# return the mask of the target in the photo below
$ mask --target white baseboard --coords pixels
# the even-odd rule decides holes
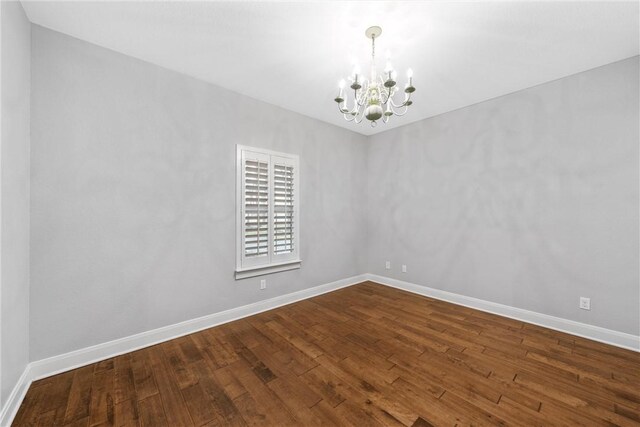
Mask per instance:
[[[269,299],[160,328],[100,344],[33,362],[28,365],[15,388],[0,413],[0,426],[9,426],[13,420],[31,382],[43,378],[113,357],[226,323],[299,301],[343,288],[365,281],[365,275],[360,275]]]
[[[30,367],[28,364],[17,382],[0,412],[0,426],[5,427],[9,427],[19,408],[25,396],[32,381],[30,371]]]
[[[367,280],[406,291],[463,306],[534,324],[548,328],[619,347],[640,352],[640,336],[633,335],[587,324],[505,305],[432,288],[373,274],[365,274]]]

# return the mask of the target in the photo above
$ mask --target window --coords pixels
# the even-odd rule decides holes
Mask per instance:
[[[300,196],[298,156],[249,147],[237,146],[237,238],[236,279],[299,268],[301,263],[299,256],[300,241],[299,236],[299,204]]]

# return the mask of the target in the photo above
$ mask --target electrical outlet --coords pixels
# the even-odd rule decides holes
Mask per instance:
[[[391,269],[391,265],[390,261],[386,261],[385,268],[387,269]]]
[[[590,298],[584,297],[580,297],[579,306],[580,309],[589,310],[590,310]]]
[[[266,289],[266,279],[261,279],[260,282],[260,288],[261,290]]]
[[[402,265],[402,272],[405,273],[407,272],[407,267],[406,265]]]

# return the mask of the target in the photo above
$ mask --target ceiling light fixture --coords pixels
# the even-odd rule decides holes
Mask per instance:
[[[378,77],[375,62],[375,40],[383,33],[380,26],[371,26],[365,32],[366,37],[372,39],[371,74],[368,80],[361,75],[357,66],[354,69],[353,74],[348,78],[352,83],[349,87],[354,90],[354,101],[350,108],[345,90],[345,79],[339,82],[339,95],[334,99],[344,117],[348,121],[359,123],[365,118],[370,121],[371,126],[375,127],[380,118],[385,124],[392,115],[401,116],[406,114],[409,106],[413,103],[410,98],[415,89],[412,83],[413,71],[409,68],[407,72],[408,81],[404,89],[404,100],[399,105],[394,102],[393,97],[399,90],[396,83],[396,72],[388,61],[382,75]]]

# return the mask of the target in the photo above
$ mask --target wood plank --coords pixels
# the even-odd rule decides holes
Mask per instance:
[[[99,425],[114,425],[115,420],[114,393],[114,374],[113,369],[99,371],[93,374],[93,384],[92,382],[89,422],[90,426]]]
[[[155,346],[150,349],[149,355],[150,359],[150,366],[154,373],[154,377],[157,385],[164,410],[167,422],[170,426],[189,426],[194,424],[188,412],[183,410],[186,404],[174,376],[171,373],[171,367],[160,346]]]
[[[114,425],[120,427],[131,427],[140,425],[138,410],[138,405],[135,399],[130,399],[121,401],[115,404],[114,412],[115,414],[115,420]]]
[[[90,412],[91,395],[91,391],[93,379],[93,365],[88,365],[74,371],[73,383],[69,392],[69,396],[65,410],[65,414],[63,424],[69,424],[73,422],[87,418]]]
[[[140,425],[147,427],[158,427],[169,426],[166,417],[161,399],[159,394],[154,394],[141,401],[138,402]]]
[[[140,401],[144,400],[149,397],[158,394],[158,391],[154,376],[154,373],[150,365],[149,356],[150,348],[132,352],[131,365],[133,379],[137,400]]]
[[[14,419],[13,424],[15,426],[30,426],[35,425],[38,419],[43,413],[42,406],[50,395],[49,389],[51,389],[52,381],[47,382],[41,382],[40,384],[32,385],[29,389]]]

